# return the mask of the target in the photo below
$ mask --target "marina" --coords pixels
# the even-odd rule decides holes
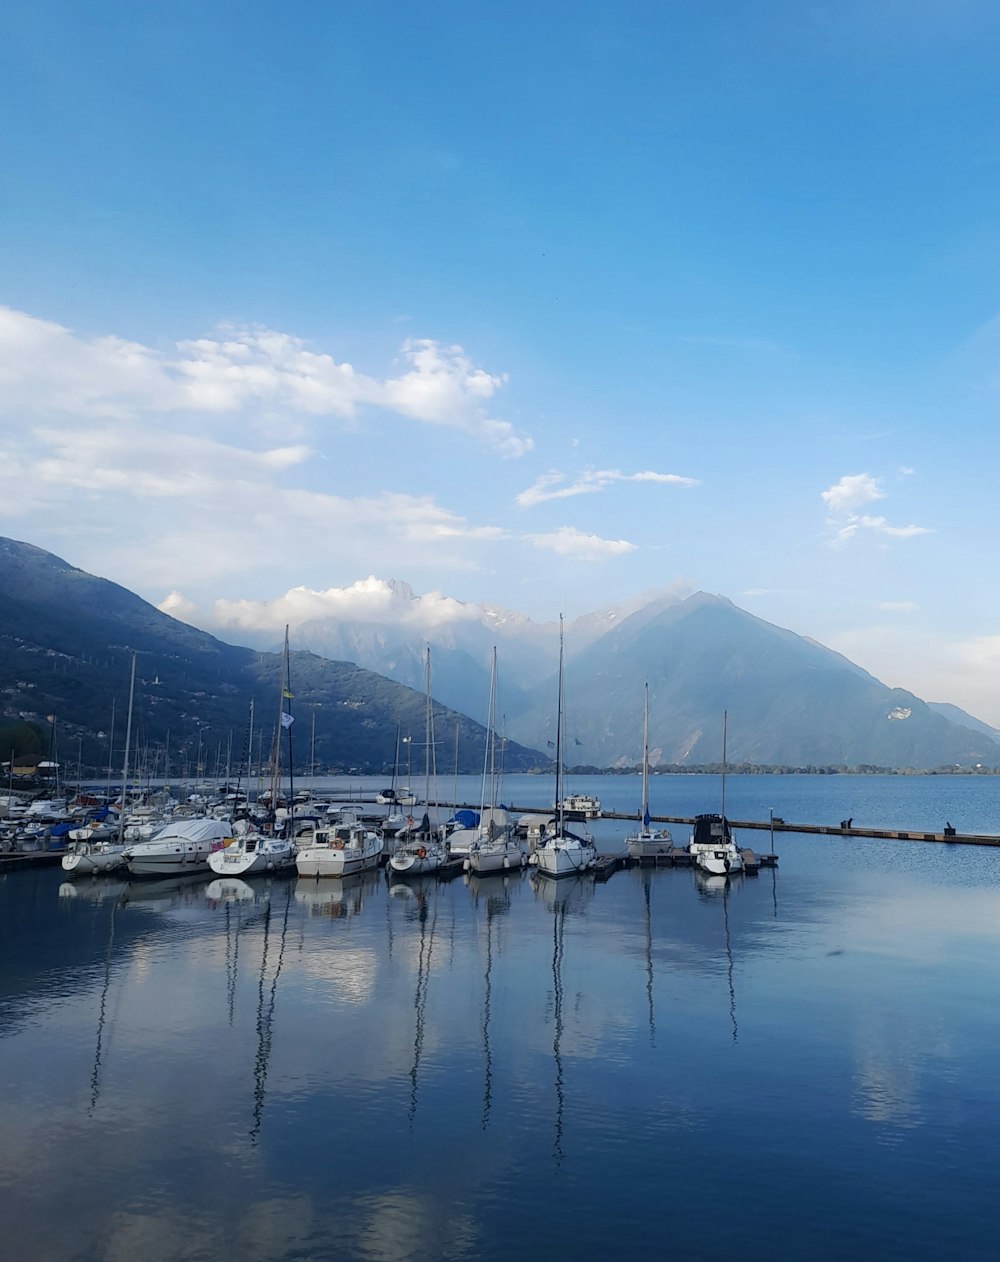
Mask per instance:
[[[57,863],[0,873],[3,979],[0,1012],[6,1071],[18,1089],[1,1100],[0,1190],[18,1209],[18,1256],[100,1258],[138,1251],[150,1259],[473,1259],[656,1255],[667,1238],[678,1257],[784,1257],[938,1259],[943,1239],[954,1256],[984,1260],[994,1252],[987,1204],[1000,1093],[994,1082],[1000,857],[987,846],[906,846],[891,838],[797,832],[775,823],[781,863],[765,866],[737,820],[858,815],[869,821],[967,819],[977,833],[1000,807],[993,781],[844,783],[731,777],[727,791],[746,868],[730,878],[691,867],[686,821],[712,802],[711,782],[652,784],[652,808],[672,821],[676,862],[624,863],[622,837],[635,782],[602,784],[602,816],[591,821],[601,858],[592,872],[553,880],[531,867],[479,876],[458,856],[430,875],[395,881],[383,867],[338,879],[302,877],[294,869],[242,878],[210,872],[157,878],[112,875],[65,881]],[[706,1217],[698,1192],[705,1168],[737,1170],[730,1196]],[[658,1171],[656,1196],[636,1195],[651,1169]],[[539,810],[528,780],[511,798]],[[592,1213],[595,1182],[603,1189],[601,1213]]]

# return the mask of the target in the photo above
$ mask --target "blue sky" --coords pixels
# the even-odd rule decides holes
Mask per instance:
[[[1000,723],[1000,600],[994,592],[1000,320],[1000,8],[978,2],[466,5],[176,4],[152,9],[17,2],[5,11],[0,52],[4,196],[0,201],[0,532],[41,545],[211,629],[221,626],[217,601],[276,601],[296,587],[336,596],[370,574],[548,619],[612,605],[659,588],[720,592],[757,615],[838,648],[884,680]]]

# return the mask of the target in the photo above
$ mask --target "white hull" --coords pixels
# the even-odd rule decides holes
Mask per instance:
[[[658,832],[644,831],[626,838],[625,842],[627,852],[630,858],[639,860],[660,857],[669,855],[673,848],[673,840],[668,831]]]
[[[248,851],[241,840],[223,849],[212,852],[208,857],[208,866],[216,875],[236,877],[265,873],[290,867],[295,861],[295,851],[290,843],[267,838]]]
[[[171,847],[169,851],[151,851],[138,855],[134,852],[126,860],[128,869],[133,875],[163,877],[201,872],[208,873],[210,869],[207,861],[210,851],[197,847],[179,849]]]
[[[124,847],[98,845],[92,848],[84,848],[62,855],[61,867],[67,876],[74,877],[108,873],[125,866]]]
[[[412,877],[428,875],[437,872],[448,857],[441,847],[433,843],[429,845],[409,843],[404,847],[398,850],[390,857],[389,866],[391,875],[399,877]]]
[[[694,856],[697,866],[705,873],[716,876],[727,876],[742,873],[744,866],[742,857],[735,847],[712,852],[704,851],[696,852]]]
[[[225,821],[202,818],[182,821],[166,826],[151,840],[128,846],[124,852],[129,871],[134,875],[163,877],[196,873],[209,873],[208,856],[232,838],[231,825]]]
[[[469,856],[469,870],[479,874],[486,874],[519,869],[526,861],[526,856],[519,844],[513,842],[506,845],[484,845],[471,849]]]
[[[591,845],[579,842],[573,839],[550,839],[536,849],[535,855],[538,871],[548,876],[556,878],[573,875],[592,869],[596,863],[596,849]]]
[[[299,876],[318,878],[326,877],[341,878],[361,873],[379,865],[383,852],[383,840],[379,835],[355,825],[317,831],[315,844],[299,848],[295,861]]]

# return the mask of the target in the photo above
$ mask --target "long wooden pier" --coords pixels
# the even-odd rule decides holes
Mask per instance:
[[[819,835],[927,842],[948,844],[1000,847],[1000,835],[956,832],[943,829],[938,832],[868,828],[852,824],[851,826],[790,823],[778,817],[761,821],[730,819],[732,829]],[[650,815],[650,822],[660,824],[694,825],[694,816]],[[608,812],[602,811],[597,819],[639,823],[635,813]],[[509,811],[514,814],[541,814],[552,813],[551,808],[540,808],[536,806],[509,806]]]

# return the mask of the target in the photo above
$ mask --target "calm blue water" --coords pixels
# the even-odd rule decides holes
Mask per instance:
[[[605,885],[578,878],[554,886],[526,876],[389,888],[380,873],[353,884],[252,881],[244,902],[212,898],[210,884],[81,883],[69,896],[56,869],[0,875],[0,1214],[0,1257],[51,1259],[585,1258],[996,1258],[993,1202],[1000,1123],[1000,853],[990,850],[778,834],[779,870],[712,889],[686,870],[618,872]],[[913,829],[1000,830],[1000,781],[962,777],[729,777],[726,809],[732,817],[856,823]],[[718,783],[703,777],[654,778],[652,810],[672,814],[718,809]],[[636,809],[638,780],[577,778],[569,787],[595,790],[608,808]],[[543,806],[552,787],[537,776],[507,784],[510,800]],[[599,824],[601,848],[616,849],[623,825]]]

